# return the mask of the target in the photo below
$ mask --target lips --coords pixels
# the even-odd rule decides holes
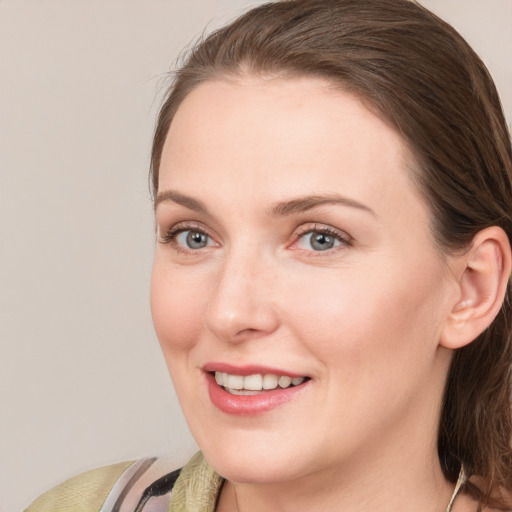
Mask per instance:
[[[204,366],[209,395],[213,405],[225,413],[244,416],[261,414],[292,400],[300,394],[307,386],[311,378],[280,370],[264,367],[250,366],[236,367],[222,363],[212,363]]]

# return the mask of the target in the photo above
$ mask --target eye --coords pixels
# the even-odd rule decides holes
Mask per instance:
[[[204,248],[213,244],[209,236],[203,232],[191,230],[186,230],[179,232],[175,238],[176,242],[179,246],[195,250]]]
[[[196,226],[188,226],[181,224],[170,228],[166,234],[158,237],[160,242],[164,244],[169,244],[178,251],[187,252],[194,252],[209,247],[217,246],[218,245],[210,235],[203,230]]]
[[[319,252],[332,250],[338,247],[350,245],[350,237],[337,231],[330,227],[319,228],[315,226],[314,228],[310,229],[306,228],[303,232],[298,235],[298,240],[296,244],[297,249]]]

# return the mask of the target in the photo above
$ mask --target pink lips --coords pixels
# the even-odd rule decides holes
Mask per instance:
[[[226,363],[216,362],[212,362],[204,365],[203,370],[207,372],[222,372],[231,374],[244,376],[256,374],[265,374],[286,375],[292,377],[301,377],[304,375],[265,366],[253,365],[234,366]]]
[[[238,367],[222,363],[208,363],[203,368],[205,375],[210,399],[214,406],[223,412],[231,415],[250,416],[262,414],[292,400],[300,394],[308,386],[309,380],[298,386],[282,389],[278,388],[271,390],[263,391],[255,395],[234,395],[224,390],[215,380],[214,373],[215,371],[244,376],[255,374],[264,374],[287,375],[291,377],[300,377],[301,375],[273,368],[249,365]]]

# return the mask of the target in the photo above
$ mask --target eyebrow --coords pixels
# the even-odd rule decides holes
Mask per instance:
[[[154,207],[155,210],[160,203],[168,201],[172,201],[198,213],[209,214],[208,210],[204,204],[200,201],[189,196],[179,193],[175,191],[169,190],[158,194],[155,200]]]
[[[311,195],[300,197],[287,201],[276,203],[269,211],[269,215],[273,217],[280,216],[285,216],[297,213],[302,213],[317,207],[328,204],[332,204],[345,206],[358,209],[370,213],[374,216],[376,216],[375,212],[369,207],[364,204],[357,201],[338,194],[327,194],[325,195]]]
[[[286,216],[298,213],[302,213],[323,205],[330,204],[340,205],[358,209],[369,213],[376,217],[375,212],[369,207],[364,204],[357,201],[338,194],[328,194],[324,195],[308,195],[285,201],[274,204],[267,212],[272,217]],[[156,198],[154,206],[155,210],[160,203],[170,201],[202,214],[209,215],[209,211],[201,201],[175,191],[170,190],[159,193]]]

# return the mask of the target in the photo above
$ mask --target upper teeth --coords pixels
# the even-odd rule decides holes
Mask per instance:
[[[286,375],[280,376],[273,374],[256,374],[245,376],[233,375],[222,372],[215,372],[215,377],[216,381],[219,385],[229,389],[240,390],[244,389],[253,391],[270,390],[278,388],[276,387],[286,388],[292,385],[296,386],[302,383],[306,379],[303,377],[291,377]]]

